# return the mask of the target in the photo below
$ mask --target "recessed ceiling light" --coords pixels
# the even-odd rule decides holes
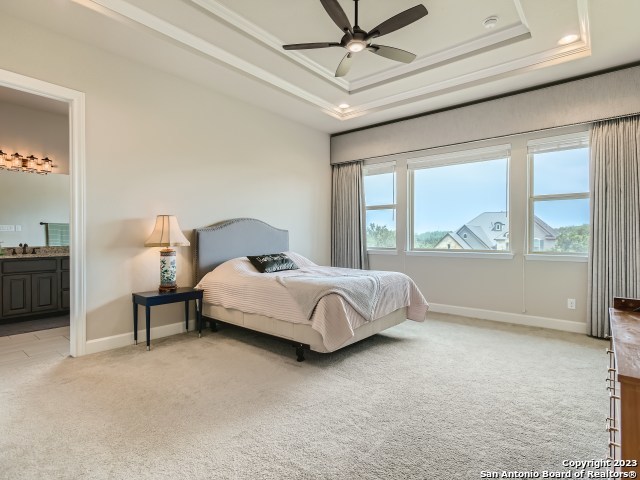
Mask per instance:
[[[483,21],[483,26],[487,29],[493,29],[497,25],[499,18],[498,16],[494,15],[487,18]]]
[[[558,41],[558,45],[566,45],[574,42],[579,39],[579,35],[575,34],[570,34],[563,37]]]
[[[350,105],[346,103],[341,103],[338,107],[341,109],[346,109],[350,107]]]

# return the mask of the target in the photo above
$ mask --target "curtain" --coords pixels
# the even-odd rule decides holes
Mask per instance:
[[[332,165],[332,227],[331,260],[333,266],[338,267],[366,269],[367,265],[366,249],[364,231],[365,220],[364,207],[363,166],[361,162]]]
[[[591,191],[592,195],[590,249],[588,272],[589,299],[588,320],[591,335],[600,338],[610,335],[608,312],[614,297],[640,298],[640,115],[595,123],[591,132]]]

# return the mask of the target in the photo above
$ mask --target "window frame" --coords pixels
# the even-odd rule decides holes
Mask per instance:
[[[510,258],[512,254],[511,242],[509,242],[509,248],[505,250],[453,249],[418,248],[414,246],[415,236],[414,216],[415,212],[415,171],[419,170],[503,159],[507,159],[506,172],[505,211],[508,224],[511,229],[510,186],[511,157],[512,143],[483,147],[479,147],[439,154],[412,158],[407,160],[407,215],[407,235],[406,244],[408,253],[415,254],[461,256],[470,256],[485,255]]]
[[[364,207],[364,234],[366,252],[396,252],[398,248],[397,234],[398,230],[397,222],[398,218],[398,206],[397,183],[398,179],[397,170],[397,163],[395,160],[390,162],[373,163],[363,165],[363,194],[362,203]],[[367,239],[367,212],[370,211],[381,210],[393,210],[393,214],[396,222],[394,247],[369,247]],[[388,173],[393,173],[393,197],[394,203],[390,204],[382,204],[366,205],[366,188],[364,179],[370,170],[384,170],[388,168],[392,171]]]
[[[572,252],[534,251],[535,240],[533,236],[535,231],[534,225],[535,207],[535,202],[571,200],[582,200],[587,199],[591,204],[591,192],[534,195],[534,158],[536,147],[557,144],[558,148],[554,149],[550,147],[546,152],[553,152],[576,149],[585,144],[590,150],[589,131],[539,138],[527,141],[527,170],[528,180],[527,225],[526,240],[527,246],[525,255],[538,256],[569,257],[588,258],[588,253]],[[589,183],[591,178],[590,164],[588,169]],[[544,239],[539,239],[542,244]],[[541,149],[536,153],[542,153]]]

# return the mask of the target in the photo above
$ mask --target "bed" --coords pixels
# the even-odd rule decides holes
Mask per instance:
[[[215,331],[217,322],[228,323],[287,340],[295,347],[298,361],[303,361],[305,349],[327,354],[404,322],[408,318],[418,321],[424,320],[428,305],[414,283],[405,275],[394,272],[379,272],[321,267],[295,252],[290,252],[288,231],[275,228],[259,220],[247,218],[240,218],[221,222],[194,231],[194,269],[196,288],[204,289],[203,317]],[[272,273],[258,273],[246,257],[283,252],[300,268]],[[331,281],[335,284],[329,293],[323,293],[313,308],[307,308],[301,299],[309,301],[308,296],[300,295],[296,283],[313,281],[314,277],[319,282]],[[369,290],[367,285],[371,285],[378,298],[368,304],[349,298],[349,292],[355,293]],[[363,286],[351,287],[344,292],[338,288],[350,284],[352,280]],[[391,290],[399,290],[398,294],[392,295]],[[336,277],[334,282],[326,277]]]

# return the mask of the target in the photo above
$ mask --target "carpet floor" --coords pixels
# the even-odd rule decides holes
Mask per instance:
[[[50,359],[30,366],[0,366],[0,479],[480,479],[482,471],[564,471],[562,460],[603,459],[608,439],[603,426],[609,408],[604,382],[607,365],[604,342],[584,336],[430,313],[425,323],[408,322],[332,354],[308,353],[306,362],[296,363],[293,348],[280,341],[232,327],[199,338],[191,333],[154,340],[149,353],[142,344],[78,358]]]

